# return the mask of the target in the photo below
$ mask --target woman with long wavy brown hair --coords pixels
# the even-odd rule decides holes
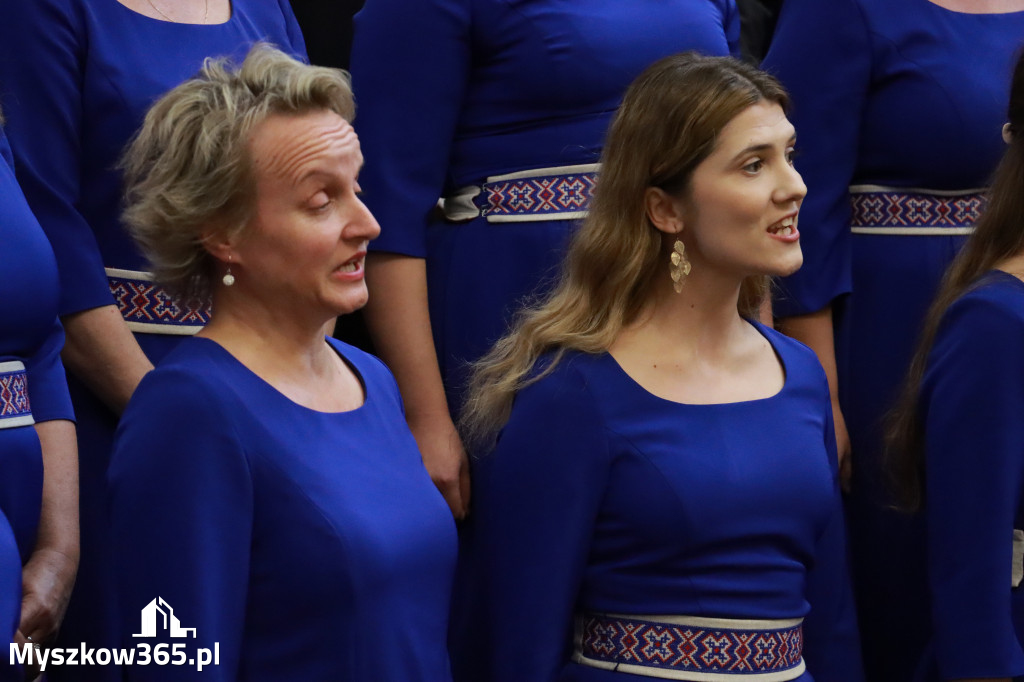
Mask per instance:
[[[1024,675],[1024,606],[1019,589],[1024,563],[1024,520],[1024,280],[1024,55],[1015,67],[1004,139],[1009,144],[992,182],[987,210],[948,273],[931,308],[899,405],[890,417],[889,444],[890,468],[904,507],[924,512],[927,535],[927,567],[931,617],[931,641],[915,680],[1007,679]]]
[[[859,679],[859,654],[846,583],[834,440],[826,379],[811,351],[753,320],[768,277],[792,273],[802,261],[796,217],[806,189],[791,163],[796,133],[786,117],[787,96],[775,79],[734,59],[686,54],[657,61],[632,84],[608,134],[594,204],[569,250],[561,281],[477,366],[463,423],[466,440],[480,455],[474,475],[476,505],[467,534],[453,658],[457,679],[504,681],[698,679],[735,673],[759,680]],[[758,656],[757,640],[774,653]]]

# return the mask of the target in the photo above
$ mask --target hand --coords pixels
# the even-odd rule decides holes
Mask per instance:
[[[23,592],[21,616],[17,634],[26,640],[30,636],[33,643],[43,645],[51,641],[56,635],[65,613],[77,573],[77,560],[55,550],[43,548],[35,551],[23,570]]]
[[[454,517],[460,521],[468,514],[470,495],[470,482],[468,458],[457,431],[450,417],[445,413],[417,419],[410,419],[409,425],[419,447],[424,464],[434,483],[448,503]]]
[[[841,489],[846,493],[850,492],[852,469],[852,447],[845,420],[838,401],[833,401],[832,406],[834,426],[838,456],[839,477]]]

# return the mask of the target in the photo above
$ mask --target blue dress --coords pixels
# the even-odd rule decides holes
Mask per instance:
[[[966,678],[1024,678],[1024,591],[1019,586],[1024,550],[1024,536],[1014,542],[1014,529],[1024,529],[1024,371],[1024,283],[1009,274],[993,270],[948,309],[931,352],[920,395],[920,409],[926,436],[926,515],[932,635],[928,653],[916,679],[932,681]]]
[[[41,503],[43,470],[40,444],[32,422],[74,418],[60,354],[65,339],[57,317],[58,273],[52,249],[24,197],[15,178],[11,153],[5,134],[0,130],[0,287],[0,640],[5,652],[0,662],[0,680],[6,679],[9,658],[5,650],[19,622],[20,610],[21,567],[34,550]],[[12,385],[14,374],[12,363],[21,363],[24,371],[20,378],[26,384]]]
[[[805,263],[799,272],[786,280],[776,306],[777,315],[807,314],[834,303],[840,400],[852,442],[853,476],[849,512],[854,575],[868,678],[880,682],[906,682],[927,636],[922,530],[916,520],[886,509],[881,459],[882,421],[908,368],[924,316],[943,273],[966,237],[949,228],[928,236],[851,232],[851,184],[952,192],[985,187],[1005,147],[999,134],[1006,116],[1010,78],[1016,54],[1024,37],[1024,12],[1000,15],[969,15],[944,9],[926,0],[786,0],[773,44],[762,66],[779,77],[794,97],[792,116],[802,153],[795,162],[809,188],[800,216]],[[903,214],[911,228],[916,224],[903,205]]]
[[[258,377],[212,340],[196,338],[185,341],[141,383],[121,420],[110,470],[113,526],[124,647],[140,644],[140,612],[158,596],[171,606],[182,628],[195,628],[195,639],[183,640],[191,647],[219,648],[220,665],[206,668],[198,678],[216,680],[372,680],[376,682],[444,682],[451,679],[445,641],[457,539],[450,512],[424,469],[415,441],[405,424],[401,400],[393,377],[377,359],[340,342],[330,341],[362,381],[366,397],[362,407],[343,413],[323,413],[299,406]],[[187,668],[147,666],[127,669],[129,680],[192,679]]]
[[[426,259],[430,315],[442,375],[453,412],[461,403],[466,361],[478,358],[502,335],[521,299],[555,276],[575,221],[559,220],[497,224],[480,217],[456,224],[431,217],[438,199],[466,186],[479,186],[489,177],[528,170],[598,163],[607,126],[629,83],[647,66],[663,56],[692,49],[715,56],[738,53],[739,17],[734,0],[604,0],[583,3],[567,0],[373,0],[357,15],[351,67],[359,114],[356,124],[367,163],[360,177],[366,202],[383,228],[372,249]]]
[[[655,397],[632,380],[609,354],[568,353],[552,373],[520,392],[494,451],[481,457],[474,471],[474,509],[459,580],[453,658],[458,680],[627,682],[652,679],[570,663],[574,617],[582,613],[657,614],[736,619],[803,619],[807,672],[794,679],[855,682],[862,679],[856,626],[845,558],[845,532],[837,482],[835,449],[825,376],[808,348],[771,330],[755,325],[770,341],[786,370],[785,386],[772,398],[725,404],[686,405]]]
[[[29,203],[53,245],[61,275],[59,311],[62,316],[116,302],[104,268],[143,272],[148,268],[120,221],[122,180],[116,165],[128,141],[140,125],[147,109],[160,95],[196,73],[205,58],[230,54],[240,60],[254,41],[264,39],[289,52],[304,56],[303,41],[287,0],[232,0],[232,18],[220,25],[192,25],[163,22],[136,13],[114,0],[0,0],[5,21],[0,22],[0,90],[11,143],[17,158],[17,174]],[[78,420],[81,502],[81,561],[75,591],[60,635],[70,647],[81,641],[99,647],[113,635],[110,571],[105,533],[105,480],[116,416],[72,376],[70,383]],[[135,334],[150,361],[156,363],[183,337],[159,333]],[[65,667],[54,670],[63,680],[79,674],[91,682],[112,668]],[[140,299],[120,289],[117,304],[129,316]]]

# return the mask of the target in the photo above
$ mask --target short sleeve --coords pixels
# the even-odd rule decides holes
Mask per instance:
[[[280,7],[284,18],[285,31],[289,42],[289,46],[279,46],[296,58],[308,63],[307,51],[303,34],[294,13],[290,0],[279,0]]]
[[[68,388],[66,374],[60,356],[64,343],[64,333],[59,321],[55,320],[44,344],[26,360],[25,365],[28,381],[30,403],[34,420],[40,422],[55,420],[74,420],[74,413]]]
[[[846,524],[839,486],[838,457],[831,406],[826,379],[821,371],[821,404],[826,416],[823,438],[833,475],[833,503],[830,518],[817,543],[814,564],[808,571],[806,596],[811,609],[804,623],[805,645],[804,654],[808,669],[816,682],[863,682],[864,676],[857,619],[848,556]]]
[[[211,649],[219,645],[220,664],[203,670],[203,679],[232,680],[238,679],[240,650],[245,619],[253,519],[253,490],[243,443],[232,427],[233,421],[215,386],[179,369],[158,369],[146,376],[132,398],[119,425],[109,472],[112,543],[115,551],[123,646],[136,647],[142,640],[154,646],[161,640],[132,638],[146,627],[144,610],[157,598],[169,605],[182,628],[195,628],[195,639],[185,639],[186,645]],[[126,668],[129,679],[162,680],[182,679],[183,668],[174,666],[138,665]]]
[[[79,209],[82,144],[81,140],[83,84],[86,53],[84,42],[84,19],[69,0],[3,1],[4,22],[0,22],[0,90],[10,143],[14,151],[18,180],[32,209],[52,244],[62,278],[60,305],[61,315],[113,303],[98,245],[91,229]]]
[[[360,177],[364,200],[382,227],[381,236],[372,243],[372,249],[423,258],[426,254],[426,227],[429,215],[443,192],[455,133],[466,89],[471,59],[470,13],[467,0],[370,0],[356,17],[351,66],[354,90],[359,110],[355,126],[359,135],[366,163]]]
[[[776,76],[788,90],[792,99],[791,119],[796,127],[798,156],[795,163],[809,189],[798,217],[804,261],[800,271],[780,281],[781,291],[775,298],[775,313],[780,316],[807,314],[826,308],[834,298],[851,291],[849,187],[856,168],[862,117],[871,77],[871,48],[867,26],[856,0],[787,0],[783,6],[772,45],[761,67]]]
[[[1015,522],[1019,520],[1024,464],[1024,321],[993,303],[968,297],[951,306],[932,350],[922,389],[920,406],[925,432],[926,462],[926,508],[929,581],[936,658],[942,679],[1015,677],[1024,674],[1024,656],[1014,624],[1012,605],[1019,588],[1011,588],[1013,559],[1012,545]]]
[[[453,619],[455,679],[461,682],[488,680],[495,682],[554,682],[571,657],[574,611],[609,470],[609,451],[601,419],[581,374],[563,363],[550,375],[520,393],[494,451],[479,458],[474,469],[473,509],[465,537]]]

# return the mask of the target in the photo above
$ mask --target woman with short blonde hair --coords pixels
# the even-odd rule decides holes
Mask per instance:
[[[213,318],[197,336],[185,341],[142,381],[123,416],[110,467],[111,508],[124,641],[137,632],[138,614],[159,596],[196,638],[185,645],[219,652],[219,664],[202,671],[203,677],[218,680],[379,680],[383,682],[445,682],[450,676],[445,640],[456,543],[452,516],[424,468],[390,372],[374,357],[324,335],[325,324],[367,302],[363,267],[367,244],[380,230],[359,197],[360,143],[349,122],[354,107],[343,73],[304,65],[267,46],[256,46],[239,68],[217,60],[156,103],[126,156],[130,225],[168,285],[193,292],[212,291]],[[128,679],[181,679],[182,668],[132,668]],[[208,187],[218,187],[217,200],[196,211],[191,200]]]

